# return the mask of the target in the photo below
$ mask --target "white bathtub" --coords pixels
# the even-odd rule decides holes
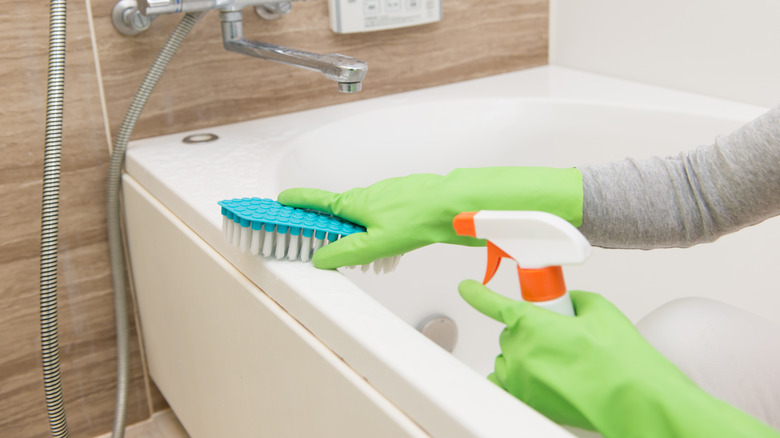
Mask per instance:
[[[343,190],[385,178],[418,172],[446,172],[454,168],[499,165],[571,166],[624,158],[668,154],[706,144],[767,110],[762,108],[552,67],[545,67],[436,88],[197,131],[217,134],[218,141],[188,145],[181,141],[189,132],[133,142],[128,153],[124,192],[130,250],[143,338],[151,375],[192,437],[235,436],[435,436],[439,437],[570,436],[564,430],[488,382],[501,328],[463,303],[456,292],[459,280],[483,277],[485,265],[484,248],[432,246],[405,255],[395,273],[384,275],[316,270],[309,264],[265,260],[240,253],[221,238],[219,199],[249,196],[273,197],[285,187],[312,187]],[[780,221],[771,220],[712,243],[685,250],[613,251],[596,250],[586,265],[565,269],[568,287],[601,292],[635,321],[656,307],[680,296],[708,296],[777,321],[780,297],[769,291],[780,250],[766,241],[780,241]],[[459,339],[451,355],[413,329],[435,314],[447,315],[457,323]],[[504,294],[517,296],[516,277],[506,265],[490,285]]]

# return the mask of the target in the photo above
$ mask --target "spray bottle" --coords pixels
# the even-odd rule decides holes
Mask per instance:
[[[496,272],[502,258],[512,258],[517,264],[521,293],[524,300],[564,315],[571,316],[575,314],[564,280],[561,265],[583,263],[590,254],[591,246],[585,237],[573,226],[562,218],[549,213],[537,211],[484,211],[459,213],[452,222],[457,235],[470,236],[487,240],[487,268],[483,284],[487,284]]]

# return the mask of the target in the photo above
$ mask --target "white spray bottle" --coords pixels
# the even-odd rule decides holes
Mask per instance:
[[[455,217],[453,224],[457,234],[474,237],[487,240],[488,260],[486,273],[483,284],[487,284],[496,272],[502,258],[510,258],[517,262],[521,293],[524,300],[561,314],[571,316],[575,314],[564,280],[561,265],[583,263],[590,254],[591,246],[585,237],[573,226],[562,218],[549,213],[537,211],[490,211],[484,210],[477,212],[464,212]]]

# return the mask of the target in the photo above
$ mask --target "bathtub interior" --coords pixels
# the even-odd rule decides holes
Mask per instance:
[[[543,166],[566,167],[597,163],[629,157],[638,158],[653,155],[667,155],[711,142],[716,135],[724,134],[741,125],[740,121],[703,115],[666,110],[551,99],[516,98],[469,98],[423,102],[373,110],[334,121],[303,132],[289,140],[276,171],[278,187],[314,187],[337,191],[368,185],[381,179],[421,172],[444,173],[459,167],[508,166]]]
[[[458,167],[505,166],[549,166],[566,167],[599,163],[631,157],[663,156],[711,143],[717,135],[726,134],[744,123],[739,120],[685,112],[626,106],[524,98],[474,99],[437,101],[377,109],[337,120],[291,137],[275,171],[277,188],[314,187],[336,191],[365,186],[382,179],[422,172],[443,174]],[[710,296],[761,314],[768,295],[770,261],[779,255],[774,248],[761,255],[755,252],[762,239],[780,237],[778,223],[768,223],[734,237],[728,236],[717,242],[685,250],[628,251],[596,249],[587,264],[564,268],[569,288],[602,292],[635,321],[666,301],[689,295]],[[499,351],[498,336],[503,326],[477,313],[459,298],[456,285],[465,278],[483,279],[486,260],[484,248],[468,248],[441,244],[406,253],[395,272],[382,275],[341,268],[343,274],[409,324],[415,327],[432,315],[443,315],[453,319],[458,329],[458,340],[452,354],[483,375],[488,374]],[[505,260],[489,286],[499,292],[519,300],[519,285],[510,261]],[[744,288],[744,277],[752,275],[748,288]],[[765,265],[768,271],[755,273]],[[754,261],[744,256],[752,253]]]

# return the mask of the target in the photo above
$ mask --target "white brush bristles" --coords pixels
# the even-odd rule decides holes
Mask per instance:
[[[257,229],[259,230],[252,229],[252,237],[249,252],[252,255],[258,255],[262,246],[263,242],[264,232],[262,229]]]
[[[234,222],[230,220],[225,216],[223,214],[222,221],[222,225],[223,235],[225,239],[229,241],[229,237],[231,236],[230,232],[232,231],[232,226]]]
[[[285,233],[278,233],[278,231],[275,235],[276,242],[275,243],[275,258],[278,260],[284,259],[288,249],[288,241],[289,235]]]
[[[325,239],[321,239],[314,237],[312,237],[313,241],[313,249],[312,253],[315,252],[324,245],[324,243]]]
[[[240,232],[240,242],[239,246],[242,252],[248,253],[250,250],[251,236],[252,232],[251,228],[247,227],[241,227]]]
[[[277,234],[273,231],[264,230],[265,235],[264,242],[262,249],[262,255],[266,257],[270,257],[274,252],[275,234]]]
[[[300,260],[304,262],[310,261],[311,256],[312,240],[312,236],[302,236],[301,241]]]
[[[276,231],[268,231],[265,227],[256,230],[249,227],[244,227],[223,215],[223,234],[228,241],[242,252],[255,256],[271,257],[280,260],[309,262],[315,251],[330,242],[325,238],[318,238],[314,236],[294,235],[287,233],[280,233]],[[364,272],[372,271],[377,274],[392,272],[397,266],[402,256],[395,256],[376,260],[370,264],[360,265],[360,269]],[[349,266],[354,269],[359,266]]]
[[[232,241],[235,246],[238,246],[240,243],[240,239],[241,231],[242,227],[238,223],[234,223],[233,227],[232,236]]]
[[[287,246],[287,259],[291,261],[298,260],[299,256],[300,242],[300,235],[289,235],[289,242]]]

